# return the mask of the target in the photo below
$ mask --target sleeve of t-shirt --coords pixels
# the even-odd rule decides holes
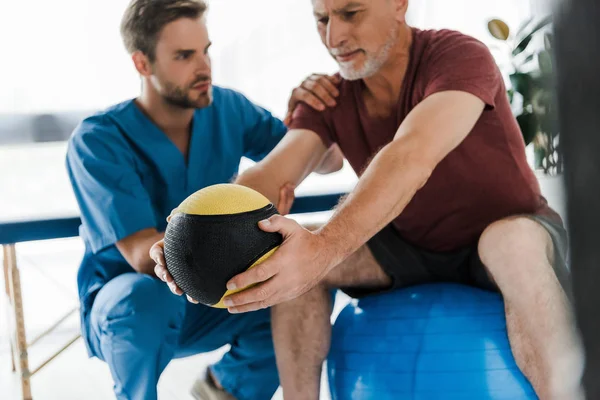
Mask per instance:
[[[424,97],[443,91],[462,91],[470,93],[481,99],[486,105],[487,110],[495,107],[495,99],[502,82],[502,77],[493,57],[486,45],[474,38],[456,33],[448,36],[436,44],[431,56],[426,62],[426,81]]]
[[[72,187],[80,209],[82,221],[93,251],[95,253],[142,229],[153,228],[157,225],[151,201],[136,171],[133,155],[125,140],[114,125],[106,122],[100,117],[93,117],[82,122],[69,141],[66,159],[66,165]]]
[[[326,120],[325,113],[314,109],[304,103],[299,103],[293,113],[292,117],[292,121],[290,125],[290,129],[300,129],[309,130],[315,133],[319,136],[326,147],[328,148],[335,142],[335,138],[333,130]]]
[[[237,99],[240,115],[241,113],[243,129],[244,156],[249,158],[257,162],[263,159],[280,141],[287,132],[287,128],[281,120],[275,117],[267,110],[255,104],[239,93],[235,93]]]

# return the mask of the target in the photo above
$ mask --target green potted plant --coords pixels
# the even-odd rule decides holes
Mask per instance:
[[[551,16],[538,19],[530,19],[526,21],[513,33],[505,22],[499,19],[493,19],[488,22],[488,29],[491,35],[499,41],[499,45],[492,48],[496,50],[500,49],[505,60],[498,63],[510,82],[508,93],[512,108],[521,129],[526,145],[532,144],[534,148],[535,159],[533,168],[540,170],[549,175],[556,175],[562,173],[562,159],[558,150],[559,144],[559,137],[554,84],[552,46],[553,38],[551,29],[552,21]]]

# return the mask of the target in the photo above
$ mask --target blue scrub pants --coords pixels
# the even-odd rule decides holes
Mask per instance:
[[[89,317],[90,345],[98,356],[108,364],[115,384],[113,388],[118,399],[157,400],[157,383],[161,374],[171,359],[215,350],[226,344],[231,344],[231,348],[218,363],[211,367],[215,375],[224,388],[240,400],[266,400],[272,397],[279,384],[271,333],[269,309],[242,314],[230,314],[225,310],[189,303],[185,297],[172,294],[165,283],[149,276],[136,273],[126,273],[113,279],[100,290],[95,300]]]

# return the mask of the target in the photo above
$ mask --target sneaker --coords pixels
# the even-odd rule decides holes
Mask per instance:
[[[234,396],[230,394],[226,391],[217,387],[209,371],[208,367],[201,376],[197,379],[192,387],[190,394],[197,400],[236,400]]]

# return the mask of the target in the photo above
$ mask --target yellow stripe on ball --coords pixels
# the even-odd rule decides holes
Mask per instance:
[[[218,303],[217,303],[211,306],[213,307],[218,308],[227,308],[223,303],[225,297],[235,293],[237,293],[250,287],[255,286],[253,285],[247,287],[239,289],[231,290],[227,290],[225,294],[223,296]],[[260,264],[270,257],[277,249],[280,246],[277,246],[265,254],[247,269],[249,270]]]

